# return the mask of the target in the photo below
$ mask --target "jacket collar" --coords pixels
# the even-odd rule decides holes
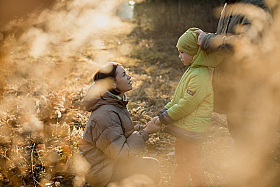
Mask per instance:
[[[122,105],[126,106],[128,103],[128,98],[125,93],[123,96],[123,98],[122,98],[118,95],[116,95],[108,91],[106,91],[106,95],[107,94],[118,99],[120,102],[121,104],[122,102]]]

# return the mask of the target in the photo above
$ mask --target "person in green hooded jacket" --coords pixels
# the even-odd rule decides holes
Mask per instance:
[[[204,52],[197,43],[198,34],[193,32],[200,29],[196,28],[190,28],[180,37],[177,43],[177,47],[179,52],[179,57],[184,65],[189,67],[188,68],[183,75],[175,91],[173,99],[160,111],[158,115],[159,117],[155,124],[164,126],[164,131],[176,137],[175,142],[175,161],[176,165],[173,178],[175,186],[185,186],[188,181],[188,175],[191,174],[193,186],[207,186],[204,175],[204,171],[201,159],[201,144],[205,138],[208,127],[209,129],[213,108],[213,90],[211,81],[211,77],[208,67],[216,67],[221,60],[221,57]]]

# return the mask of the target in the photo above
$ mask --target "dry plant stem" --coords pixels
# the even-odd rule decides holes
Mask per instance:
[[[36,180],[34,175],[33,164],[33,156],[35,144],[35,142],[32,147],[31,156],[31,166],[33,179],[34,185],[35,187],[37,182],[38,184],[40,183],[37,181]]]
[[[1,155],[8,160],[11,161],[11,164],[12,162],[14,167],[14,162],[3,154],[1,152],[0,155]]]

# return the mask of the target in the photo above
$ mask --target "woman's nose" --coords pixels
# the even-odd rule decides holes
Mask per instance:
[[[128,75],[128,79],[131,79],[131,77],[132,76]]]

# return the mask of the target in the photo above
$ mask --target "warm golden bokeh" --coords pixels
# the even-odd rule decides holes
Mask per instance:
[[[146,66],[151,54],[142,52],[146,59],[142,61],[133,59],[130,55],[137,48],[148,48],[153,43],[138,39],[132,40],[124,39],[136,26],[129,22],[124,22],[115,14],[117,9],[124,1],[112,0],[75,0],[51,1],[44,5],[49,8],[40,11],[32,12],[32,7],[28,6],[36,1],[29,0],[22,8],[26,7],[29,14],[22,19],[17,19],[5,24],[0,31],[0,125],[1,159],[6,161],[1,166],[1,175],[9,179],[13,176],[2,168],[19,168],[22,176],[26,176],[30,170],[43,173],[40,177],[30,174],[34,185],[46,185],[54,182],[55,173],[62,173],[69,170],[77,176],[73,180],[74,186],[83,186],[85,182],[83,176],[88,168],[87,163],[79,157],[77,147],[78,138],[89,114],[84,111],[80,106],[86,91],[92,83],[92,76],[94,72],[109,61],[116,61],[128,67],[143,67],[146,72],[163,71],[155,80],[136,68],[134,71],[133,86],[136,91],[131,93],[138,101],[130,105],[134,107],[134,122],[144,123],[152,117],[139,110],[141,107],[147,110],[156,112],[170,97],[178,80],[170,80],[180,76],[176,68],[172,69],[170,64],[179,62],[169,62],[168,69],[159,62],[154,62],[153,66]],[[233,110],[242,110],[246,108],[254,108],[256,117],[251,118],[258,126],[252,130],[256,135],[261,136],[255,147],[247,148],[253,151],[243,155],[250,161],[253,168],[244,168],[240,165],[236,166],[242,168],[243,176],[251,175],[251,170],[262,176],[262,170],[269,165],[277,146],[280,106],[280,27],[279,2],[274,0],[269,1],[273,11],[273,18],[255,7],[240,6],[237,13],[245,14],[253,20],[251,29],[245,32],[244,37],[234,37],[227,42],[235,45],[237,64],[232,64],[234,71],[232,75],[237,92],[239,103],[234,103]],[[213,122],[219,122],[220,127],[210,132],[207,141],[203,145],[203,152],[208,183],[214,186],[222,179],[214,179],[214,173],[211,168],[222,168],[220,172],[227,171],[228,164],[236,158],[227,155],[232,153],[232,142],[225,127],[219,120],[224,119],[218,114],[213,114]],[[170,154],[163,154],[152,152],[148,155],[160,157],[168,170],[173,167],[174,161],[173,148],[169,147]],[[228,143],[222,151],[221,160],[212,160],[210,147],[219,147],[219,142]],[[273,185],[272,178],[278,175],[278,171],[272,166],[267,170],[271,175],[261,180],[260,186]],[[3,0],[0,3],[0,17],[7,20],[18,10],[3,9]],[[143,184],[149,184],[149,180],[142,176],[134,176],[120,184],[111,184],[112,187],[121,185],[126,186],[134,177],[142,180]],[[111,87],[111,82],[101,83],[99,92],[93,92],[93,97],[102,93],[106,89]],[[166,136],[161,136],[166,138],[156,151],[160,152],[174,140]],[[170,184],[167,174],[163,173],[162,186]],[[151,144],[156,147],[159,137],[154,136]],[[20,184],[20,179],[10,179],[14,185]],[[244,81],[252,83],[248,87],[244,87]],[[220,133],[224,133],[224,139],[216,135]],[[158,96],[150,99],[145,104],[145,99],[154,96]],[[228,176],[225,180],[236,180]],[[25,12],[17,12],[20,17]],[[236,28],[242,33],[244,28]],[[170,75],[167,82],[163,81]],[[13,5],[15,0],[9,0]],[[161,89],[156,92],[155,88]],[[138,3],[143,1],[134,1]]]

